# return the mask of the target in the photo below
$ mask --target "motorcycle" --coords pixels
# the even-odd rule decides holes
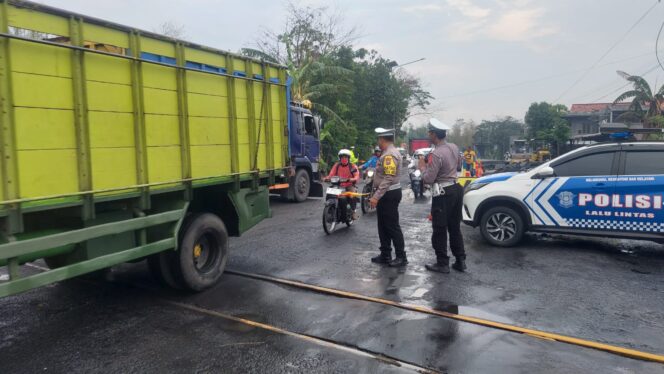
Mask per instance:
[[[334,231],[338,223],[345,223],[349,228],[354,224],[353,214],[353,210],[351,206],[351,198],[355,197],[357,193],[346,191],[340,184],[348,181],[348,179],[343,179],[337,176],[330,177],[330,187],[327,187],[325,199],[325,206],[323,211],[322,220],[324,231],[329,235]]]
[[[421,172],[419,169],[416,169],[410,173],[411,187],[414,194],[415,200],[419,197],[423,197],[424,195],[424,184],[423,186]]]
[[[362,191],[361,204],[361,208],[364,215],[375,210],[375,208],[372,208],[369,202],[373,191],[373,178],[375,173],[375,169],[371,168],[366,170],[365,175],[365,183]]]

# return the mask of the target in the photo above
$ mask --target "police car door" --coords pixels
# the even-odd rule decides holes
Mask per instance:
[[[649,234],[660,234],[664,232],[664,211],[663,207],[664,185],[664,144],[648,143],[640,144],[626,144],[622,146],[623,151],[621,161],[620,174],[616,182],[615,193],[619,197],[614,207],[615,211],[617,230],[627,232]]]
[[[593,147],[587,150],[572,153],[568,158],[564,156],[550,165],[554,170],[554,177],[544,179],[538,183],[529,195],[528,203],[534,214],[533,220],[535,225],[556,229],[580,231],[610,229],[614,220],[613,215],[612,200],[618,168],[619,145]]]

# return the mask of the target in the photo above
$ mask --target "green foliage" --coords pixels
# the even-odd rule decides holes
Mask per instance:
[[[447,141],[456,144],[460,149],[464,149],[469,146],[473,146],[474,142],[473,138],[475,134],[477,129],[477,124],[473,121],[467,121],[463,119],[457,119],[452,127],[452,130],[448,132],[447,137]]]
[[[398,130],[414,108],[426,108],[433,97],[423,89],[419,80],[396,68],[398,64],[394,61],[381,57],[378,52],[352,48],[354,30],[342,30],[340,15],[329,12],[327,8],[299,7],[291,3],[283,30],[278,33],[267,31],[258,40],[257,49],[243,48],[241,54],[280,63],[288,67],[288,73],[292,80],[292,99],[297,100],[310,100],[314,103],[313,110],[323,118],[324,127],[321,132],[322,152],[326,161],[330,162],[336,160],[337,149],[355,146],[358,158],[368,158],[376,142],[374,127],[394,128]]]
[[[551,149],[556,149],[558,154],[560,154],[561,148],[566,144],[569,139],[571,131],[569,123],[561,116],[567,112],[566,106],[559,104],[552,104],[545,102],[531,104],[525,116],[526,130],[526,134],[530,141],[536,141],[536,143],[543,143]]]
[[[560,104],[553,105],[545,102],[531,104],[525,116],[526,130],[526,134],[529,139],[536,140],[546,140],[547,137],[550,137],[550,132],[562,121],[566,121],[561,117],[568,110],[564,105]]]
[[[428,131],[426,127],[427,126],[422,126],[416,127],[409,123],[405,127],[404,131],[406,140],[411,139],[421,139],[428,138]]]
[[[633,88],[619,95],[613,102],[618,103],[628,99],[632,99],[628,112],[620,116],[619,120],[643,122],[646,127],[659,127],[658,123],[659,119],[656,117],[661,116],[662,112],[661,108],[664,104],[664,84],[657,91],[653,91],[645,79],[639,76],[630,75],[625,72],[620,74],[633,84]],[[646,106],[648,110],[644,111],[642,106]]]
[[[512,117],[508,116],[503,118],[499,118],[493,121],[483,121],[478,127],[473,139],[478,149],[480,156],[484,158],[502,159],[504,154],[510,150],[510,144],[513,139],[519,139],[523,138],[525,130],[525,124]]]

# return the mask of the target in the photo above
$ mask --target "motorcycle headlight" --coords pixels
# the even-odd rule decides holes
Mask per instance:
[[[483,182],[485,183],[479,182],[472,182],[467,188],[465,192],[467,192],[466,193],[471,191],[478,190],[483,187],[489,184],[488,182]]]
[[[369,170],[367,173],[368,178],[369,177],[373,177],[374,173],[374,172],[373,170]]]

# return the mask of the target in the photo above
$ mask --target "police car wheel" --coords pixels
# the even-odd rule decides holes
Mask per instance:
[[[522,217],[514,210],[508,207],[499,206],[490,209],[483,214],[480,223],[480,227],[482,235],[486,241],[493,245],[507,247],[516,245],[521,239],[524,233],[524,225]]]

